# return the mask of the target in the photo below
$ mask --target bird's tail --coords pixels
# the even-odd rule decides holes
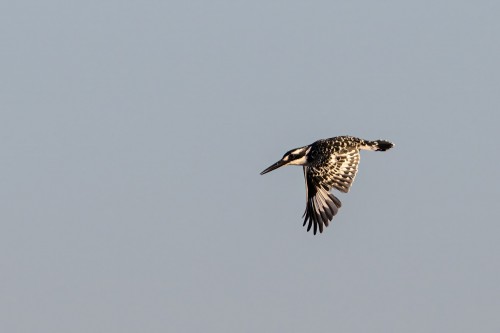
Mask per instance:
[[[394,144],[388,141],[384,140],[378,140],[370,141],[364,140],[361,144],[360,148],[366,150],[381,151],[385,151],[395,146],[394,145]]]

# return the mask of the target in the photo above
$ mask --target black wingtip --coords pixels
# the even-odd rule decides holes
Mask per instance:
[[[322,207],[316,205],[319,203],[312,198],[309,198],[303,217],[304,217],[303,227],[307,225],[307,230],[308,232],[312,229],[314,235],[321,233],[328,227],[329,223],[337,213],[339,208],[342,206],[340,200],[330,193],[325,190],[321,190],[315,195],[321,195],[324,200]],[[322,193],[321,191],[326,192]]]

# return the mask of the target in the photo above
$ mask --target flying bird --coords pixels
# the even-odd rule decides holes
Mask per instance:
[[[282,159],[260,173],[263,175],[285,165],[302,165],[304,174],[306,189],[306,208],[303,216],[304,220],[303,226],[307,225],[307,232],[314,226],[312,233],[316,234],[317,230],[321,233],[337,213],[341,205],[340,200],[329,191],[334,188],[344,193],[348,192],[356,176],[360,159],[360,150],[385,151],[395,146],[391,142],[383,140],[370,141],[350,136],[339,136],[331,138],[319,140],[309,145],[293,149],[285,153]]]

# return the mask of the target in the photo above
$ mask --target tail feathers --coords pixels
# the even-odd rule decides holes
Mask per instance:
[[[361,145],[361,149],[379,151],[384,151],[388,150],[393,147],[394,147],[394,144],[388,141],[384,140],[377,140],[373,141],[366,141]]]

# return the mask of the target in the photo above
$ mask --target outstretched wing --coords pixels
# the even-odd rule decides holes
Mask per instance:
[[[352,149],[344,152],[332,155],[328,163],[321,166],[306,166],[303,168],[306,185],[306,209],[304,213],[304,226],[308,223],[307,232],[314,226],[313,231],[315,235],[318,229],[321,233],[324,227],[328,226],[333,217],[337,214],[338,210],[341,206],[340,200],[329,192],[333,188],[347,194],[356,176],[360,158],[359,149]]]
[[[306,208],[303,216],[304,220],[303,227],[308,223],[307,232],[314,226],[313,232],[315,235],[318,229],[322,233],[324,227],[327,227],[329,223],[336,214],[341,206],[340,200],[330,193],[328,188],[323,185],[322,186],[321,177],[317,169],[305,166],[303,167],[306,186]]]
[[[325,171],[324,183],[327,184],[329,190],[333,187],[342,192],[347,193],[349,190],[356,176],[360,159],[359,149],[355,148],[339,154],[332,155],[330,164]]]

